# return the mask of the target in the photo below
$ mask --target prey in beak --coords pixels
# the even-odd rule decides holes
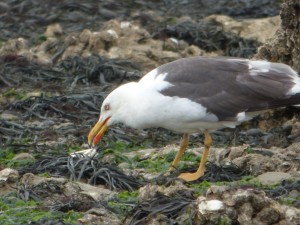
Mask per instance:
[[[103,136],[105,132],[108,128],[107,122],[109,121],[110,117],[102,121],[98,121],[89,133],[88,136],[88,144],[93,147],[100,141]]]

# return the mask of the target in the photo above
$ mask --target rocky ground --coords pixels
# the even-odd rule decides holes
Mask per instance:
[[[96,149],[88,149],[86,137],[91,127],[98,119],[100,105],[107,94],[121,83],[137,80],[147,72],[162,64],[179,58],[199,55],[208,56],[227,56],[251,58],[261,58],[288,63],[299,72],[297,47],[298,39],[293,35],[293,27],[288,24],[300,10],[293,0],[285,0],[279,17],[281,2],[268,0],[206,1],[85,1],[39,1],[35,0],[15,1],[4,0],[0,4],[0,149],[0,224],[248,224],[300,224],[300,140],[299,108],[294,107],[268,112],[234,129],[219,130],[212,134],[214,141],[204,177],[195,182],[185,183],[175,177],[182,171],[194,171],[200,160],[203,147],[203,138],[201,134],[192,136],[189,148],[177,170],[171,173],[167,171],[176,153],[181,136],[162,129],[155,129],[139,131],[118,125],[110,129]],[[284,49],[282,40],[290,40]],[[286,13],[292,9],[296,13]],[[293,23],[297,28],[297,19]]]

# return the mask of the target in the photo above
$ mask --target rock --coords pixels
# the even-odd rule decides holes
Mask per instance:
[[[79,36],[79,41],[85,44],[87,44],[89,41],[90,37],[92,33],[89,29],[84,29]]]
[[[238,166],[238,167],[243,168],[248,171],[254,176],[257,176],[267,171],[275,171],[277,166],[280,162],[280,160],[275,158],[276,159],[270,160],[270,157],[257,154],[249,154],[232,160],[232,162]]]
[[[100,206],[100,208],[93,208],[87,211],[83,217],[77,220],[80,222],[80,223],[88,225],[118,225],[122,224],[120,219],[119,219],[117,215],[103,207]]]
[[[253,220],[253,224],[274,224],[279,221],[279,220],[281,216],[279,211],[274,208],[264,208],[259,212]]]
[[[137,151],[131,152],[127,152],[129,153],[125,152],[124,155],[126,156],[130,159],[136,158],[136,157],[141,160],[145,160],[151,158],[152,158],[152,157],[155,153],[159,151],[160,150],[156,148],[152,148],[150,149],[142,149]]]
[[[28,41],[26,39],[22,38],[19,38],[15,39],[11,39],[7,41],[5,45],[0,48],[0,56],[12,54],[16,54],[21,51],[27,50],[28,48]]]
[[[19,175],[18,171],[10,168],[7,168],[0,171],[0,195],[4,195],[8,193],[13,192],[16,190],[15,188],[17,180],[19,179]]]
[[[138,201],[141,202],[142,202],[149,199],[153,198],[158,192],[162,192],[164,188],[158,185],[150,184],[146,184],[146,185],[140,188],[138,192],[139,192],[138,197]]]
[[[220,196],[224,193],[226,193],[229,189],[230,191],[230,187],[226,186],[217,186],[213,185],[211,186],[210,186],[206,193],[212,195],[212,194]]]
[[[168,38],[165,40],[164,47],[163,45],[164,50],[174,51],[174,52],[178,51],[183,50],[189,46],[188,43],[182,40],[179,41],[178,39],[174,38]]]
[[[209,161],[216,162],[214,163],[220,164],[221,161],[228,157],[229,152],[230,154],[231,148],[211,148],[210,151],[209,157]]]
[[[16,155],[13,157],[13,160],[35,160],[34,156],[32,154],[26,153],[20,153]]]
[[[46,30],[44,34],[47,37],[54,37],[59,36],[63,34],[63,30],[60,24],[58,23],[54,23],[56,24],[49,25]]]
[[[251,19],[241,19],[237,20],[228,16],[224,15],[212,15],[207,17],[206,16],[205,20],[210,20],[212,19],[218,22],[222,23],[225,31],[234,33],[240,36],[241,37],[250,39],[254,39],[262,43],[264,43],[271,38],[272,38],[278,28],[279,28],[280,24],[280,20],[279,16],[269,17],[265,18]]]
[[[171,144],[173,145],[168,145],[162,148],[158,149],[158,153],[155,157],[155,158],[159,157],[163,157],[161,156],[168,154],[172,152],[177,152],[179,149],[179,145],[177,145]],[[189,151],[189,149],[185,150],[188,151]]]
[[[87,184],[79,182],[76,182],[75,185],[79,185],[77,186],[81,189],[80,193],[86,195],[90,196],[96,201],[107,201],[112,198],[116,195],[116,192],[103,188],[99,186],[94,186]],[[72,185],[74,185],[74,183],[69,183]]]
[[[76,33],[71,33],[65,37],[64,40],[65,45],[68,46],[76,45],[78,42],[80,35]]]
[[[14,39],[7,41],[0,51],[0,55],[15,54],[24,56],[27,59],[45,67],[50,67],[57,62],[65,59],[71,56],[77,56],[88,57],[94,54],[114,59],[130,59],[134,62],[142,65],[143,73],[147,72],[162,64],[184,57],[203,55],[217,55],[214,53],[207,53],[196,46],[189,46],[185,41],[177,39],[171,38],[164,40],[153,39],[150,33],[137,22],[122,21],[115,19],[105,22],[100,30],[93,32],[87,29],[83,29],[81,33],[69,33],[64,37],[62,27],[57,23],[48,26],[44,34],[48,39],[37,43],[37,45],[29,48],[26,40],[22,38]]]
[[[36,186],[41,184],[42,183],[52,182],[52,181],[58,184],[64,184],[68,182],[67,179],[63,178],[48,178],[37,176],[31,173],[27,173],[23,175],[20,181],[20,182],[26,186],[30,187],[31,186]]]
[[[161,173],[158,172],[156,173],[153,172],[151,173],[144,172],[146,171],[142,169],[142,170],[135,171],[137,172],[135,173],[136,172],[130,173],[134,176],[141,176],[143,179],[148,180],[152,180],[157,179],[160,175],[161,177]]]
[[[250,147],[247,145],[232,147],[230,147],[229,154],[226,154],[218,158],[217,152],[223,150],[213,149],[213,153],[210,157],[210,160],[216,160],[220,159],[220,164],[225,164],[231,162],[235,164],[242,169],[250,172],[252,176],[257,176],[266,172],[274,171],[281,172],[287,172],[292,173],[300,170],[300,164],[297,158],[300,154],[299,147],[300,143],[294,143],[285,149],[274,147],[267,149],[261,148],[257,149]]]
[[[300,154],[300,143],[298,142],[296,143],[291,144],[289,147],[287,147],[285,152],[290,156],[294,157]]]
[[[212,52],[210,53],[206,53],[206,52],[195,45],[191,45],[189,46],[188,46],[184,49],[183,54],[185,57],[192,56],[203,56],[205,55],[213,57],[213,56],[217,56],[218,55]]]
[[[163,194],[167,195],[168,196],[176,196],[176,193],[181,192],[185,193],[187,195],[193,195],[190,193],[193,193],[193,189],[189,188],[182,183],[181,181],[176,180],[172,183],[173,184],[169,186],[164,188],[163,190]]]
[[[279,183],[284,180],[292,178],[291,177],[291,175],[287,173],[281,172],[267,172],[258,176],[257,179],[264,185],[274,185]]]
[[[226,224],[232,224],[232,219],[228,218],[228,217],[225,213],[226,211],[224,203],[222,201],[215,199],[210,199],[210,200],[203,196],[202,196],[197,199],[196,203],[197,207],[197,221],[194,221],[193,225],[194,224],[220,224],[220,220]]]
[[[73,209],[77,211],[82,211],[87,210],[93,207],[96,202],[102,201],[106,201],[109,199],[115,197],[116,193],[107,189],[103,188],[99,186],[93,186],[88,184],[77,182],[72,182],[64,178],[47,178],[34,175],[30,173],[25,173],[21,179],[20,183],[20,187],[25,187],[29,189],[34,190],[37,197],[41,198],[45,204],[49,207],[54,206],[59,202],[64,202],[64,204],[68,204],[74,207]],[[21,188],[19,191],[21,192]]]
[[[193,192],[192,189],[191,189],[187,187],[180,181],[173,181],[175,182],[171,185],[167,187],[162,186],[154,184],[147,184],[139,189],[138,201],[141,202],[143,202],[156,196],[158,192],[167,196],[172,196],[179,192],[183,192],[187,194],[190,192],[191,193]]]
[[[224,207],[223,213],[219,213],[218,219],[227,221],[229,225],[230,224],[254,225],[275,224],[297,224],[300,220],[300,210],[295,208],[280,204],[272,199],[266,197],[264,191],[256,189],[246,189],[232,188],[220,186],[212,186],[207,190],[205,201],[218,200],[222,202]],[[216,216],[212,214],[206,214],[208,215],[204,218],[209,221],[216,221]]]
[[[285,211],[285,218],[288,218],[288,221],[292,224],[296,224],[298,225],[300,220],[300,210],[298,209],[288,207],[284,207],[286,208]]]
[[[296,189],[291,191],[290,190],[289,196],[290,198],[295,199],[299,197],[300,195],[300,191],[297,191]]]
[[[147,225],[170,225],[170,220],[166,215],[157,213],[153,215],[149,215],[145,218],[139,223],[133,223],[125,221],[126,222],[121,224],[123,225],[124,224],[128,225],[126,224]],[[180,223],[178,224],[182,224],[184,223]]]
[[[285,172],[286,172],[290,171],[292,167],[291,163],[287,162],[283,162],[279,167],[279,170]]]
[[[18,171],[10,168],[7,168],[0,171],[0,183],[9,182],[15,182],[19,177],[19,175]]]
[[[240,224],[253,224],[252,222],[253,208],[249,202],[246,202],[241,204],[238,210],[238,215],[237,219]]]
[[[278,29],[273,38],[258,49],[258,54],[254,57],[258,59],[263,59],[274,62],[280,62],[292,66],[296,71],[300,72],[300,56],[298,50],[300,46],[300,41],[299,28],[300,22],[298,16],[300,11],[299,7],[299,0],[284,0],[282,4],[282,9],[280,15],[281,21],[281,25]]]
[[[6,112],[5,111],[0,114],[0,119],[11,121],[17,120],[18,118],[18,116],[13,114],[14,113]]]
[[[52,60],[47,54],[40,52],[39,52],[35,54],[33,58],[33,62],[34,62],[41,66],[47,67],[51,67],[53,65],[53,61]]]
[[[228,156],[229,159],[232,160],[243,156],[244,154],[245,156],[245,149],[246,149],[250,146],[248,145],[242,145],[244,146],[240,146],[232,147],[230,148],[230,152]]]

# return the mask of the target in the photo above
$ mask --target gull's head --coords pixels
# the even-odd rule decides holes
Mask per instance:
[[[101,107],[100,116],[98,121],[89,133],[88,138],[88,143],[90,146],[94,146],[100,141],[104,134],[107,129],[112,125],[118,123],[125,123],[124,119],[127,114],[127,105],[126,103],[130,94],[132,90],[131,86],[136,83],[129,83],[119,87],[110,93],[103,102]]]

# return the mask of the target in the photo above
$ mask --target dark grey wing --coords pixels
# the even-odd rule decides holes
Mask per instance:
[[[292,96],[287,94],[295,84],[294,78],[297,74],[289,67],[282,64],[274,64],[266,62],[250,65],[248,60],[240,59],[193,57],[179,60],[164,65],[158,68],[158,74],[165,73],[169,73],[164,80],[174,85],[161,91],[162,95],[173,96],[177,96],[183,98],[187,98],[206,107],[208,112],[215,114],[221,120],[235,120],[238,113],[243,112],[251,112],[264,110],[266,109],[300,103],[300,96]]]

